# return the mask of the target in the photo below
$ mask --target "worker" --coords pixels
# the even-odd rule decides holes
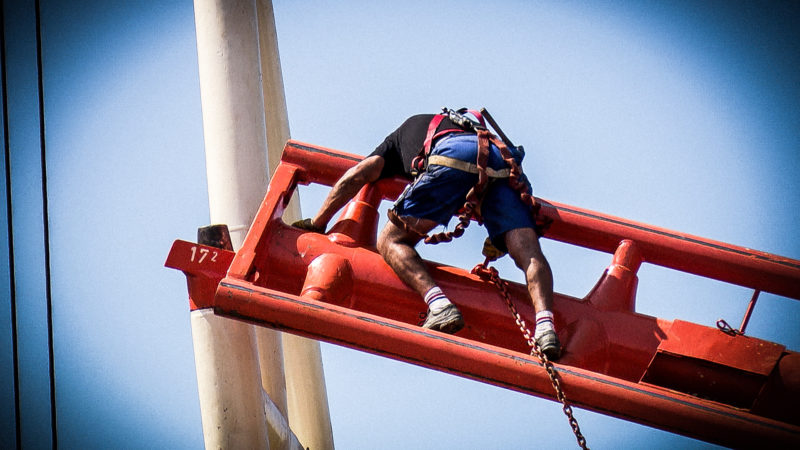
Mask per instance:
[[[396,219],[388,222],[381,232],[377,242],[377,250],[401,280],[424,299],[429,308],[422,327],[452,334],[464,327],[464,320],[459,310],[435,282],[414,246],[437,225],[447,225],[451,217],[463,206],[466,194],[477,183],[477,174],[442,165],[429,165],[395,202],[389,214]],[[474,164],[478,149],[478,138],[475,132],[465,130],[447,115],[434,125],[435,114],[413,115],[393,132],[368,156],[345,172],[334,185],[315,216],[296,222],[295,226],[312,231],[324,233],[330,220],[365,184],[399,175],[410,180],[427,137],[431,155],[439,155]],[[540,247],[535,222],[529,207],[520,200],[519,193],[511,188],[506,180],[498,179],[487,185],[481,208],[481,214],[492,246],[509,254],[525,275],[527,287],[536,313],[535,341],[550,360],[557,360],[561,353],[561,346],[555,330],[552,310],[553,280],[551,269]],[[509,169],[495,145],[491,145],[488,167],[493,170]],[[524,155],[518,148],[509,148],[518,164]]]

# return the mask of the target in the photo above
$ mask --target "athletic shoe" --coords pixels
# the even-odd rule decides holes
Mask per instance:
[[[557,361],[561,355],[561,345],[558,337],[555,331],[549,330],[535,340],[539,347],[540,351],[546,355],[550,361]]]
[[[422,325],[423,328],[435,330],[450,334],[456,333],[464,327],[464,321],[460,312],[456,306],[452,304],[450,304],[437,313],[433,313],[428,309],[427,317]]]

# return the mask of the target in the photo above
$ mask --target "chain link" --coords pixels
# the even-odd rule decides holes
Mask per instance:
[[[480,278],[492,282],[497,288],[510,310],[514,318],[526,341],[531,348],[531,355],[537,357],[546,371],[550,379],[558,400],[563,404],[562,409],[575,436],[580,447],[588,450],[586,439],[582,434],[576,418],[574,417],[572,407],[566,397],[562,388],[560,378],[553,364],[541,350],[536,342],[522,317],[517,310],[511,299],[508,289],[508,285],[506,281],[500,278],[497,270],[493,267],[489,267],[485,264],[479,264],[473,268],[472,273],[477,274]]]

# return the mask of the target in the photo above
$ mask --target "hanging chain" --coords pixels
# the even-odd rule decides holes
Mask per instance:
[[[451,242],[455,238],[461,237],[475,215],[476,206],[475,202],[467,200],[462,207],[463,212],[458,217],[459,222],[452,232],[447,231],[427,236],[423,239],[425,244],[435,245],[441,243]]]
[[[553,364],[541,350],[536,342],[522,317],[517,310],[511,299],[508,289],[508,285],[506,281],[500,278],[497,270],[493,267],[489,267],[484,263],[474,267],[471,273],[476,274],[481,278],[492,282],[497,288],[510,310],[514,318],[526,341],[531,348],[531,355],[538,358],[549,376],[553,387],[556,393],[557,398],[563,405],[562,409],[575,436],[579,446],[583,449],[588,449],[585,437],[581,433],[579,425],[573,414],[572,407],[567,399],[561,386],[560,378]]]

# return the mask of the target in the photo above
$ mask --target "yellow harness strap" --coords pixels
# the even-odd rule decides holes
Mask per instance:
[[[476,164],[449,157],[440,155],[432,155],[428,157],[428,165],[436,165],[448,167],[462,171],[471,173],[478,174],[479,170]],[[508,178],[510,175],[510,170],[509,168],[497,170],[488,167],[485,169],[487,175],[491,178]]]

